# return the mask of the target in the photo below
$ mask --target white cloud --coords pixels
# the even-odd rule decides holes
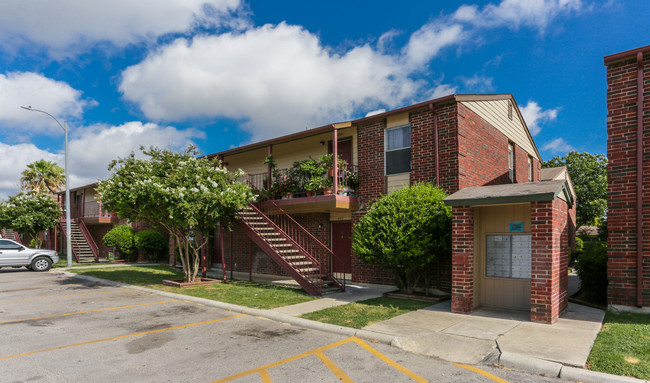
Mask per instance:
[[[70,54],[98,43],[108,42],[120,47],[133,43],[152,40],[161,35],[176,32],[183,32],[199,25],[216,26],[232,22],[231,13],[239,8],[241,0],[137,0],[86,1],[68,0],[46,1],[24,0],[3,0],[0,4],[0,45],[13,49],[34,44],[44,47],[56,56]]]
[[[465,77],[461,77],[461,81],[465,87],[469,90],[473,92],[482,92],[482,93],[494,91],[493,78],[491,77],[487,77],[481,76],[477,74],[473,74],[475,75],[469,78]]]
[[[28,112],[19,106],[31,106],[35,108],[44,110],[60,119],[61,124],[64,119],[81,117],[84,108],[94,105],[94,101],[83,100],[81,92],[70,87],[67,83],[51,79],[39,74],[30,72],[11,72],[4,75],[0,73],[0,132],[3,128],[8,128],[15,133],[16,128],[20,128],[20,134],[27,135],[38,132],[61,132],[60,127],[50,118],[40,113]]]
[[[147,147],[154,146],[174,150],[181,150],[191,143],[193,138],[204,138],[204,133],[194,130],[179,130],[170,126],[161,126],[156,124],[134,121],[117,126],[96,125],[74,129],[69,143],[70,163],[70,178],[71,188],[94,182],[99,178],[108,176],[107,166],[113,158],[126,156],[133,151],[137,152],[141,145]],[[25,169],[27,164],[43,158],[58,163],[60,167],[64,167],[64,152],[52,152],[40,149],[32,144],[23,144],[9,145],[0,143],[0,169],[5,169],[0,174],[0,198],[15,194],[19,189],[20,173]]]
[[[358,46],[342,54],[333,53],[321,45],[318,37],[299,27],[282,23],[276,26],[268,25],[239,34],[231,33],[215,36],[198,36],[190,41],[180,39],[152,54],[141,63],[126,69],[123,73],[120,89],[126,99],[137,104],[149,119],[175,121],[194,118],[222,116],[245,121],[243,127],[252,132],[255,140],[298,130],[305,126],[311,126],[348,118],[357,108],[369,110],[380,105],[393,107],[403,100],[414,95],[421,85],[409,78],[395,57],[379,53],[368,45]]]
[[[367,112],[365,115],[365,117],[369,117],[371,116],[380,114],[386,112],[386,109],[381,108],[383,109],[379,109]]]
[[[542,151],[548,151],[554,154],[566,153],[575,149],[574,147],[569,144],[562,138],[557,138],[552,140],[545,143],[542,147]]]
[[[441,84],[437,86],[436,86],[430,94],[429,98],[434,99],[454,94],[457,92],[457,86],[452,86],[448,84]]]
[[[534,136],[538,134],[542,129],[540,125],[547,122],[552,121],[556,119],[559,108],[543,110],[536,101],[529,100],[525,107],[520,107],[520,111],[529,129],[530,133]]]
[[[487,27],[505,26],[512,29],[517,29],[522,26],[527,26],[536,28],[543,32],[550,22],[555,18],[562,14],[566,14],[583,10],[585,6],[582,0],[503,0],[497,5],[491,3],[484,6],[480,11],[477,5],[463,5],[453,14],[453,21],[471,23],[476,26]]]
[[[445,48],[472,43],[478,33],[485,33],[484,28],[503,26],[516,29],[521,25],[542,29],[555,17],[578,9],[582,4],[580,0],[504,0],[497,5],[491,4],[480,9],[475,6],[462,6],[452,15],[443,15],[427,23],[413,33],[402,49],[386,49],[398,32],[390,30],[382,35],[374,47],[368,44],[358,45],[346,51],[335,50],[323,45],[317,36],[301,27],[285,24],[267,25],[239,32],[208,36],[204,35],[188,39],[180,38],[153,52],[143,61],[126,69],[122,74],[119,88],[125,99],[140,108],[147,118],[159,121],[181,121],[224,117],[240,121],[242,128],[250,132],[254,141],[296,131],[303,128],[346,119],[362,111],[395,107],[410,102],[428,92],[430,82],[421,78],[431,60],[442,53]],[[467,87],[480,92],[493,91],[492,78],[476,76],[464,80]],[[430,93],[439,96],[455,92],[457,88],[449,85],[439,86]]]

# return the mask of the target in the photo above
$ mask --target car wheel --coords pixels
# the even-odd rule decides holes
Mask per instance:
[[[51,267],[52,263],[50,259],[45,257],[39,257],[35,259],[34,259],[31,265],[31,269],[35,271],[41,272],[48,271]]]

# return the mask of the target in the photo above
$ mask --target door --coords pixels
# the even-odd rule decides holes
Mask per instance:
[[[352,234],[352,226],[351,222],[332,222],[332,250],[336,256],[333,260],[332,265],[332,271],[342,273],[342,272],[351,273],[351,250],[352,242],[351,238]]]
[[[0,266],[10,266],[27,265],[29,258],[29,252],[25,250],[22,246],[12,241],[4,239],[0,239]]]
[[[347,162],[347,164],[352,165],[352,137],[348,138],[342,139],[338,141],[338,154],[341,159]],[[332,141],[329,141],[329,147],[328,153],[333,153]]]

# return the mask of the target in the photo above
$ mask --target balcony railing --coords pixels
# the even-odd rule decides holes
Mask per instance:
[[[271,176],[271,182],[269,182],[268,172],[264,173],[246,174],[246,182],[255,189],[266,194],[270,198],[277,198],[284,197],[295,198],[334,193],[334,169],[330,167],[328,175],[324,176],[322,180],[319,180],[314,184],[323,186],[315,189],[313,181],[300,176],[296,176],[295,168],[286,168],[284,169],[273,169]],[[343,164],[338,168],[336,193],[339,195],[356,196],[358,184],[358,166]]]

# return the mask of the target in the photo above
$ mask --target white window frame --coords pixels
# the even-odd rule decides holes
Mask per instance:
[[[514,169],[515,163],[515,150],[513,142],[509,142],[508,145],[508,161],[509,177],[511,182],[515,182],[515,173]]]
[[[532,157],[530,156],[528,156],[528,182],[532,182],[533,180],[533,164]]]
[[[409,158],[409,172],[394,173],[388,174],[387,171],[387,153],[400,150],[408,149],[412,149],[411,129],[411,125],[409,124],[401,125],[384,129],[384,175],[389,176],[403,174],[407,174],[411,173],[412,169],[412,162]],[[409,128],[409,146],[402,147],[388,150],[388,131],[398,129],[403,129],[405,128]]]

